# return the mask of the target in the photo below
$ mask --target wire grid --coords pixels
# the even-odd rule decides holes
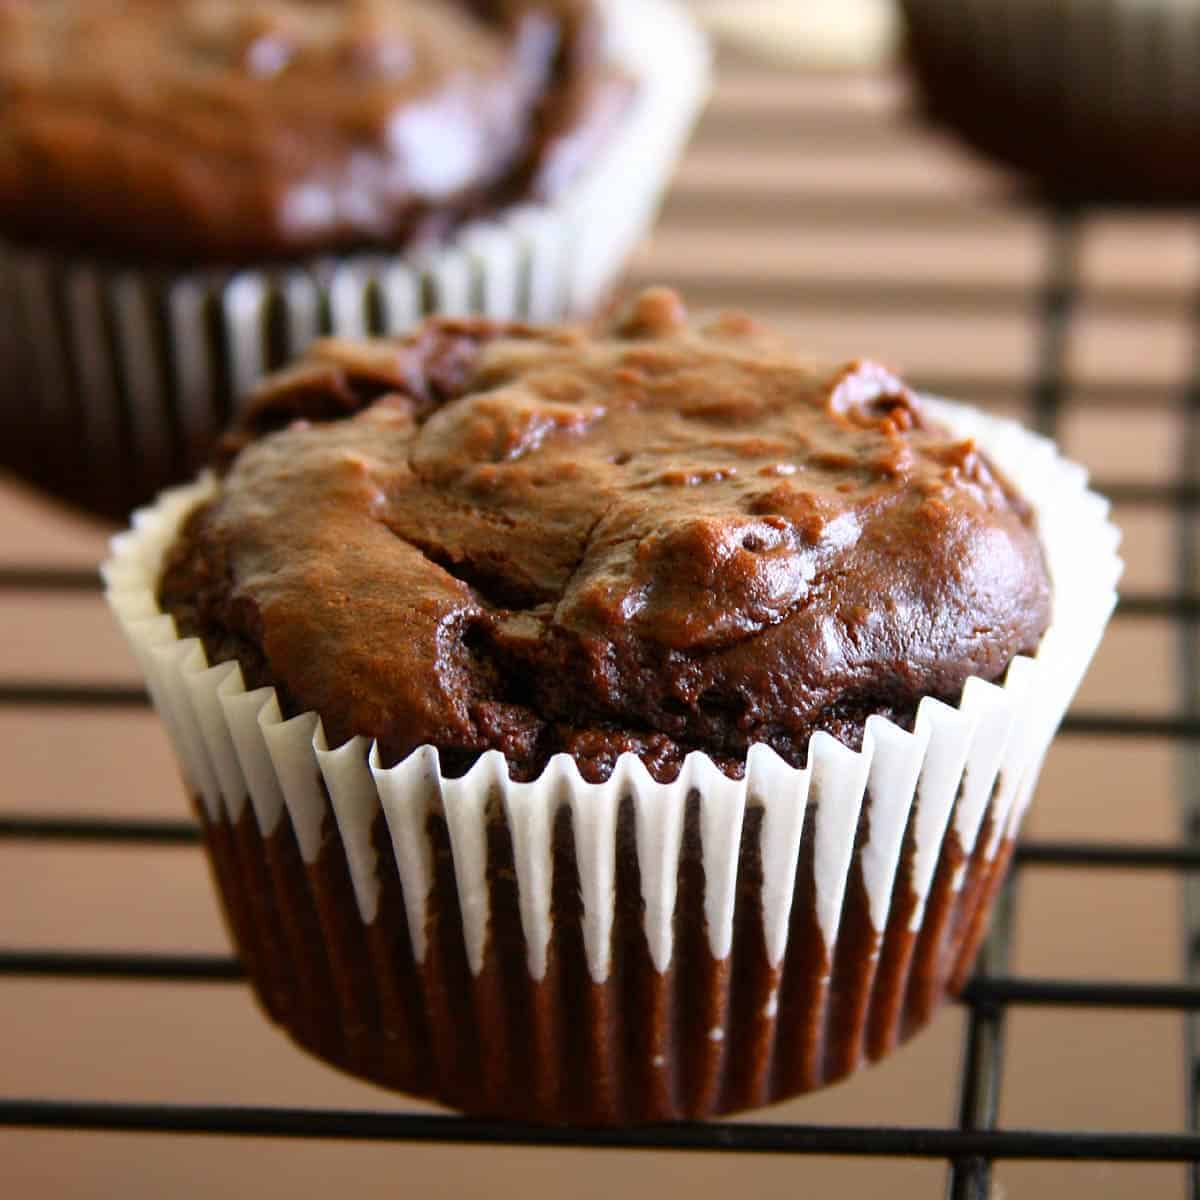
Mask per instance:
[[[954,1200],[980,1200],[991,1195],[993,1166],[1005,1160],[1087,1160],[1191,1163],[1190,1194],[1200,1200],[1200,863],[1200,542],[1193,518],[1200,496],[1200,312],[1193,328],[1194,364],[1183,394],[1167,398],[1186,414],[1180,482],[1097,485],[1119,501],[1164,507],[1174,514],[1178,555],[1173,589],[1122,597],[1119,616],[1170,618],[1176,625],[1184,688],[1176,710],[1162,717],[1110,711],[1068,716],[1062,737],[1166,738],[1179,747],[1180,837],[1174,845],[1153,847],[1068,841],[1026,843],[1021,847],[976,974],[960,1001],[966,1008],[956,1117],[944,1127],[908,1128],[715,1123],[604,1131],[540,1128],[454,1117],[370,1111],[30,1100],[0,1096],[0,1126],[50,1129],[541,1146],[923,1158],[947,1163],[947,1195]],[[1177,1012],[1187,1025],[1189,1133],[1030,1131],[997,1127],[1008,1014],[1022,1006]],[[1187,945],[1181,950],[1185,968],[1178,983],[1141,983],[1017,977],[1008,969],[1014,919],[1026,867],[1084,873],[1101,867],[1182,877]],[[1053,437],[1072,398],[1066,370],[1067,338],[1080,296],[1079,246],[1082,212],[1045,212],[1045,250],[1036,291],[1038,350],[1028,395],[1033,422]],[[81,953],[49,948],[35,951],[0,950],[0,986],[5,977],[241,984],[245,979],[237,961],[227,956]],[[199,845],[199,830],[189,821],[48,818],[32,813],[0,817],[0,842],[55,842],[138,846]],[[31,679],[0,684],[2,708],[143,709],[148,702],[141,688]],[[0,568],[0,593],[94,592],[99,586],[90,570],[14,565]],[[945,222],[961,219],[952,202],[910,200],[865,203],[855,218],[885,224],[890,220]],[[917,290],[929,304],[989,304],[995,295],[928,278]],[[879,300],[882,284],[826,287],[823,298],[847,306]],[[804,205],[803,216],[815,221],[844,219],[846,203],[817,198]],[[985,388],[950,379],[921,381],[930,389],[986,401]],[[836,124],[811,131],[817,139],[839,133]]]

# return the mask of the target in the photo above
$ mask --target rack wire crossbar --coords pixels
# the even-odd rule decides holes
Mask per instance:
[[[624,1129],[586,1129],[530,1125],[442,1115],[262,1107],[94,1103],[45,1100],[0,1100],[0,1126],[289,1138],[332,1138],[361,1141],[428,1141],[599,1149],[707,1151],[821,1155],[865,1155],[895,1158],[943,1158],[961,1156],[994,1159],[1189,1162],[1200,1153],[1200,1136],[1181,1134],[1101,1134],[1088,1132],[1013,1130],[963,1131],[938,1128],[773,1125],[720,1122],[675,1124]]]

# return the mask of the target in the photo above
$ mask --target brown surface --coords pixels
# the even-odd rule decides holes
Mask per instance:
[[[1063,3],[1019,4],[998,0],[967,10],[907,0],[905,49],[920,82],[924,106],[931,116],[990,156],[1020,169],[1030,185],[1050,195],[1073,201],[1194,204],[1200,196],[1200,175],[1194,150],[1200,131],[1188,49],[1199,31],[1191,5],[1096,1],[1077,10]]]
[[[677,292],[646,288],[608,329],[541,328],[473,321],[432,320],[408,338],[323,342],[298,365],[268,380],[251,400],[212,499],[191,516],[167,559],[159,596],[182,636],[203,638],[212,664],[237,659],[248,687],[278,685],[288,714],[317,711],[332,745],[367,735],[389,765],[432,743],[450,771],[464,771],[487,749],[504,753],[514,778],[535,778],[554,754],[568,753],[590,781],[607,780],[623,751],[635,752],[659,780],[675,779],[688,752],[702,750],[738,776],[750,745],[767,744],[793,766],[803,766],[810,737],[820,730],[858,747],[868,716],[880,714],[909,729],[926,696],[957,704],[967,677],[1000,680],[1014,656],[1034,653],[1049,622],[1050,589],[1031,511],[979,449],[936,423],[906,385],[873,362],[821,366],[737,313],[691,321]]]
[[[418,4],[276,0],[250,7],[237,3],[86,0],[6,0],[0,7],[0,227],[8,235],[135,261],[236,262],[330,250],[359,243],[399,245],[441,232],[470,212],[564,181],[563,140],[583,136],[613,100],[594,68],[595,32],[586,0]],[[431,156],[430,147],[459,146],[457,157]]]
[[[989,203],[1004,183],[913,128],[892,123],[900,92],[893,80],[776,76],[733,66],[679,179],[662,228],[639,260],[640,281],[672,277],[701,303],[739,304],[784,325],[804,344],[836,357],[872,353],[917,378],[1021,416],[1036,349],[1034,303],[1046,233],[1027,213]],[[493,1200],[570,1194],[589,1200],[650,1200],[674,1192],[705,1199],[740,1194],[791,1200],[801,1191],[871,1200],[922,1200],[943,1194],[942,1163],[262,1142],[0,1131],[0,1190],[17,1197],[82,1198],[253,1194],[266,1200],[321,1196],[345,1179],[362,1200],[408,1192]],[[262,1019],[245,988],[0,980],[0,1071],[5,1095],[413,1108],[317,1064]],[[1110,483],[1179,482],[1183,416],[1162,388],[1183,383],[1200,255],[1193,219],[1088,218],[1079,245],[1085,297],[1066,350],[1076,390],[1062,441]],[[0,842],[0,938],[6,945],[220,952],[226,945],[201,853],[192,849],[89,848]],[[1011,1014],[1000,1119],[1011,1127],[1179,1130],[1185,1121],[1182,1022],[1177,1014],[1020,1009]],[[1055,871],[1027,870],[1017,917],[1014,968],[1024,974],[1157,981],[1179,979],[1182,931],[1177,879],[1155,873]],[[0,740],[9,768],[2,810],[182,817],[187,807],[157,723],[149,714],[1,710]],[[1176,746],[1164,740],[1062,737],[1052,751],[1030,821],[1034,835],[1168,843],[1178,835]],[[963,1013],[948,1007],[920,1038],[842,1086],[767,1111],[760,1120],[938,1125],[952,1119]],[[96,598],[1,592],[0,676],[129,681],[137,675]],[[1177,630],[1167,619],[1118,616],[1084,687],[1079,708],[1162,716],[1178,703]],[[1018,1200],[1182,1198],[1183,1172],[1173,1167],[1013,1164],[998,1169],[996,1195]],[[4,494],[0,538],[3,562],[96,562],[102,538],[8,490]],[[1131,494],[1115,510],[1126,535],[1127,591],[1137,594],[1178,587],[1176,516]],[[958,298],[934,302],[931,281],[954,281]]]

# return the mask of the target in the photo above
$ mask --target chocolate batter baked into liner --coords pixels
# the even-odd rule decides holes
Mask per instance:
[[[263,373],[296,358],[316,336],[402,332],[431,312],[545,321],[588,312],[603,299],[648,225],[708,87],[705,41],[676,0],[171,0],[7,0],[0,6],[0,361],[8,397],[0,408],[0,463],[62,498],[117,520],[202,466],[237,401]]]
[[[703,1116],[762,1105],[839,1079],[908,1038],[967,977],[1046,751],[1115,605],[1118,534],[1081,470],[1019,425],[913,393],[872,363],[822,368],[736,315],[690,326],[678,296],[653,289],[606,331],[441,321],[392,342],[322,343],[295,369],[263,385],[212,474],[141,511],[104,568],[108,599],[133,648],[182,763],[233,937],[264,1009],[304,1047],[351,1073],[467,1111],[548,1122],[611,1124]]]

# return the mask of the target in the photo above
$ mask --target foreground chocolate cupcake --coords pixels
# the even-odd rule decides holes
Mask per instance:
[[[10,317],[0,335],[0,370],[16,387],[0,413],[6,463],[86,505],[123,519],[132,505],[194,472],[229,415],[229,400],[325,332],[403,331],[429,311],[541,318],[588,310],[603,295],[646,226],[703,92],[705,69],[702,41],[670,0],[599,5],[590,0],[56,0],[5,0],[0,15],[0,295]]]
[[[916,1030],[968,973],[1046,748],[1109,618],[1119,566],[1105,506],[1045,440],[958,406],[922,400],[872,364],[819,368],[740,317],[691,328],[674,293],[651,291],[605,333],[464,321],[431,322],[406,340],[321,343],[302,364],[261,388],[214,476],[165,497],[114,544],[107,591],[172,734],[200,815],[231,930],[265,1009],[307,1048],[354,1073],[470,1111],[549,1121],[612,1123],[707,1115],[761,1104],[839,1078]]]

